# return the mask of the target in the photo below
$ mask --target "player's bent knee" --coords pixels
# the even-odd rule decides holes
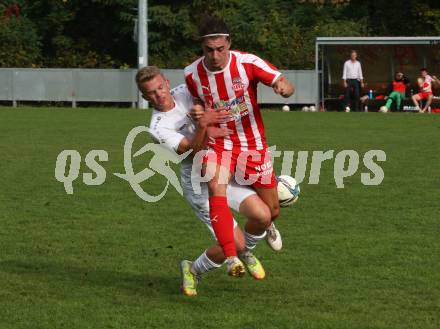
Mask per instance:
[[[255,224],[256,222],[259,228],[265,229],[269,227],[272,221],[272,219],[271,212],[267,209],[268,210],[263,210],[258,213],[257,213],[251,218],[248,219],[252,220]]]
[[[272,214],[271,210],[267,207],[265,208],[260,209],[260,213],[258,217],[257,218],[258,222],[260,223],[262,227],[266,228],[269,227],[272,221]]]
[[[268,206],[265,204],[261,202],[262,203],[257,205],[259,206],[247,207],[244,209],[240,209],[240,213],[247,217],[252,223],[257,224],[259,228],[266,229],[271,223],[271,212]]]

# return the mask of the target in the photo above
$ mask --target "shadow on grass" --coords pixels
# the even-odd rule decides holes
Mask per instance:
[[[180,278],[175,276],[165,275],[155,276],[144,273],[134,273],[119,271],[112,271],[95,269],[88,267],[79,267],[74,265],[35,261],[31,262],[9,260],[0,262],[0,271],[3,272],[22,276],[29,280],[29,277],[36,276],[40,281],[47,281],[50,285],[63,284],[63,282],[68,290],[74,286],[78,287],[97,286],[107,288],[114,288],[145,296],[168,295],[179,295],[179,288]]]

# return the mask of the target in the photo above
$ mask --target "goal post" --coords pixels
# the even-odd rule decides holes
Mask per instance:
[[[358,58],[361,63],[366,86],[362,93],[366,94],[369,89],[380,92],[384,92],[397,70],[409,76],[414,85],[420,69],[425,66],[431,72],[440,74],[440,37],[317,37],[315,45],[316,102],[317,108],[326,107],[326,101],[332,100],[336,101],[343,91],[341,83],[343,64],[350,56],[350,50],[355,49],[358,54]]]

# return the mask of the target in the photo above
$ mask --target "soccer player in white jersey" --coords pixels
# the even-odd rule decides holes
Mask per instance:
[[[232,176],[243,178],[238,184],[251,184],[261,199],[270,207],[272,222],[279,214],[279,205],[276,180],[267,146],[263,121],[257,101],[257,86],[259,82],[272,87],[275,93],[288,98],[294,93],[294,87],[273,65],[252,54],[230,50],[231,40],[228,28],[220,18],[209,16],[202,21],[199,30],[204,55],[185,68],[185,81],[192,96],[201,100],[209,107],[211,106],[220,111],[225,110],[231,112],[234,117],[219,126],[232,130],[232,134],[217,138],[209,144],[210,152],[205,159],[205,172],[214,178],[208,182],[209,192],[210,216],[213,228],[233,270],[233,275],[239,276],[244,270],[244,266],[237,257],[233,236],[233,220],[231,211],[228,207],[226,189],[227,183]],[[277,250],[281,248],[280,234],[272,223],[268,228],[268,236],[272,243],[272,247]]]
[[[209,123],[216,123],[230,115],[208,110],[195,124],[189,114],[193,105],[193,98],[189,93],[185,85],[179,86],[170,91],[169,84],[158,68],[153,66],[149,66],[139,70],[136,76],[136,82],[145,99],[154,107],[150,125],[150,133],[157,142],[180,154],[192,149],[193,153],[202,149],[206,142]],[[231,181],[228,187],[227,192],[229,204],[232,208],[248,218],[244,234],[234,221],[234,240],[241,258],[252,276],[256,279],[261,279],[265,278],[265,272],[260,262],[251,252],[258,242],[265,237],[264,229],[270,222],[270,211],[266,204],[258,197],[253,189],[248,186],[241,186]],[[184,260],[181,264],[181,268],[183,280],[182,287],[183,293],[189,296],[193,296],[197,294],[196,286],[201,275],[209,270],[220,267],[226,258],[220,246],[215,244],[209,248],[193,262]],[[193,160],[191,156],[181,163],[181,182],[185,197],[198,217],[204,222],[215,237],[209,216],[209,209],[207,185],[203,183],[201,193],[197,194],[193,189],[191,179]],[[225,136],[229,130],[215,127],[210,132],[217,136]],[[264,233],[259,235],[251,234],[256,230]]]

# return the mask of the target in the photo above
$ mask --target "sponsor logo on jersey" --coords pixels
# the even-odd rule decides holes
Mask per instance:
[[[244,84],[242,83],[242,79],[239,77],[237,77],[232,80],[232,87],[234,90],[235,91],[240,91],[244,89]]]
[[[237,116],[241,113],[245,111],[247,112],[246,114],[248,114],[246,103],[245,102],[245,98],[243,95],[228,101],[221,100],[214,105],[215,110],[216,109],[225,109],[230,111],[232,115]]]

